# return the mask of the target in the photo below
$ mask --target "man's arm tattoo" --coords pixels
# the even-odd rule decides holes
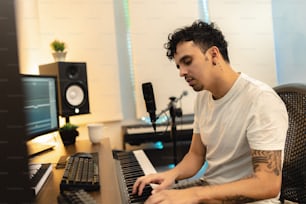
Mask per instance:
[[[256,150],[252,150],[252,158],[254,173],[255,173],[259,171],[265,171],[269,173],[272,173],[278,176],[281,174],[281,151],[268,151]],[[226,198],[224,201],[226,202],[224,203],[232,203],[239,204],[256,201],[256,199],[250,198],[244,196],[238,195],[235,196]],[[257,176],[254,174],[244,179],[248,179]]]
[[[254,172],[263,171],[265,171],[269,173],[273,173],[277,176],[281,175],[281,151],[266,151],[256,150],[252,150],[252,158],[254,170]]]

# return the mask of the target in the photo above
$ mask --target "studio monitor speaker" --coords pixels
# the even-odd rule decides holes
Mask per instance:
[[[39,70],[41,75],[50,75],[57,76],[58,90],[58,99],[59,115],[66,117],[74,115],[85,114],[90,112],[89,106],[88,89],[87,80],[86,63],[74,62],[57,62],[55,63],[47,64],[39,66]]]

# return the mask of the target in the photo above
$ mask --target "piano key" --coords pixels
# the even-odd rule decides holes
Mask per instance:
[[[115,163],[117,168],[118,180],[121,191],[122,201],[123,203],[138,204],[142,203],[151,195],[152,187],[151,185],[147,185],[143,190],[143,193],[140,197],[136,194],[132,194],[132,188],[134,183],[138,177],[154,173],[156,173],[155,169],[146,155],[142,150],[138,150],[131,152],[116,152],[116,155],[114,157],[118,162]]]
[[[137,159],[137,160],[139,163],[141,167],[144,172],[145,176],[146,175],[152,174],[157,172],[156,171],[152,164],[151,163],[148,158],[145,154],[143,150],[135,150],[137,151],[133,151],[133,153]]]

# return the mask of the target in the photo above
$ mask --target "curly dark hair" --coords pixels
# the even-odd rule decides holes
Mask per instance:
[[[168,50],[166,54],[169,59],[172,60],[176,51],[177,44],[181,42],[188,41],[192,41],[199,46],[203,53],[212,46],[218,47],[222,56],[225,61],[230,62],[228,55],[227,47],[227,43],[221,31],[216,27],[214,23],[209,24],[204,22],[200,20],[196,20],[191,26],[187,26],[176,30],[168,35],[168,42],[164,44],[164,48]]]

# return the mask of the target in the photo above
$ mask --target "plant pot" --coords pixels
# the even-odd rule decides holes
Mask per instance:
[[[56,62],[65,61],[66,56],[67,52],[54,52],[53,54],[52,52],[53,57],[55,61]]]
[[[74,144],[76,140],[76,138],[79,134],[80,133],[76,130],[71,130],[73,131],[60,131],[60,135],[63,143],[65,146],[68,145]]]

